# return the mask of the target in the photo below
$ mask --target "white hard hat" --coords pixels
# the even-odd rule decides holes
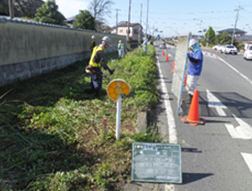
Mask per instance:
[[[121,40],[119,40],[119,43],[121,43]]]
[[[96,36],[92,35],[91,39],[95,39],[95,37]]]
[[[189,47],[191,47],[195,44],[199,42],[195,39],[191,39],[189,42]]]
[[[104,36],[102,39],[102,42],[104,42],[110,46],[111,46],[111,40],[108,36]]]

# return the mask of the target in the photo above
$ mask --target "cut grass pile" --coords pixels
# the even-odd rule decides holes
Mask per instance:
[[[121,120],[121,139],[115,140],[116,118],[116,103],[109,99],[105,90],[110,80],[104,78],[100,99],[96,99],[90,92],[90,76],[85,73],[86,61],[77,62],[66,68],[37,77],[0,88],[0,144],[0,190],[41,190],[52,191],[59,190],[63,191],[72,190],[120,190],[120,186],[130,177],[131,165],[131,145],[132,141],[145,142],[160,142],[159,138],[154,129],[150,127],[148,133],[135,133],[137,111],[142,110],[150,111],[157,105],[159,98],[156,88],[156,79],[157,69],[155,63],[155,50],[153,46],[149,46],[148,54],[139,56],[137,50],[128,54],[124,59],[112,60],[117,54],[107,54],[109,68],[116,68],[115,73],[109,78],[125,80],[132,87],[130,95],[122,97]],[[107,118],[107,133],[104,135],[103,118]],[[149,119],[153,119],[150,114]]]

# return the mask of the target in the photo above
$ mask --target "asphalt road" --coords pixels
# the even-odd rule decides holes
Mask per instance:
[[[200,117],[206,120],[206,125],[192,126],[181,121],[182,116],[177,114],[177,99],[171,91],[172,79],[173,73],[171,73],[172,66],[175,55],[175,48],[168,47],[165,51],[169,56],[169,61],[165,61],[165,56],[162,56],[162,50],[156,47],[157,57],[157,64],[162,75],[159,81],[158,87],[162,93],[163,101],[159,108],[159,113],[158,124],[165,140],[180,144],[182,148],[182,169],[183,183],[172,185],[175,191],[247,191],[252,190],[252,103],[252,61],[248,61],[244,60],[242,55],[231,55],[219,54],[217,59],[215,53],[208,53],[204,55],[203,71],[198,83]],[[188,115],[190,105],[183,104],[182,115]],[[184,87],[182,95],[183,100],[188,98]]]

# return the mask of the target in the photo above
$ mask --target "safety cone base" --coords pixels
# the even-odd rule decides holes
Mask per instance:
[[[188,116],[186,117],[181,119],[181,121],[182,121],[189,124],[193,126],[201,125],[205,124],[206,121],[205,120],[200,118],[199,113],[199,108],[198,95],[198,91],[197,88],[194,92],[190,107]]]
[[[202,118],[201,117],[198,121],[188,120],[188,117],[187,116],[183,118],[181,118],[181,122],[182,121],[185,123],[187,123],[193,126],[202,125],[204,125],[206,121]]]

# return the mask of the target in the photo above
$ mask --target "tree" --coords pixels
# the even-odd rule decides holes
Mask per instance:
[[[215,31],[211,28],[213,27],[209,27],[209,28],[205,34],[204,38],[202,42],[203,45],[205,46],[207,43],[208,40],[208,44],[214,44],[215,36]]]
[[[224,32],[219,34],[217,35],[216,35],[215,39],[215,43],[218,44],[223,44],[221,45],[227,44],[231,44],[232,37],[226,32]]]
[[[93,0],[89,6],[89,8],[93,14],[93,16],[94,18],[100,20],[98,19],[102,19],[103,16],[107,14],[111,13],[110,8],[111,5],[114,4],[113,1],[109,0]]]
[[[41,7],[37,9],[36,17],[33,19],[38,22],[54,24],[59,25],[66,25],[64,21],[66,20],[64,16],[58,11],[58,7],[55,2],[55,0],[48,0],[48,1],[44,3]]]
[[[73,27],[76,28],[92,30],[95,30],[95,20],[94,18],[89,11],[85,10],[81,10],[79,14],[79,15],[76,16],[76,19],[74,23],[73,22]]]
[[[96,28],[99,29],[101,28],[101,26],[104,22],[105,21],[104,16],[110,14],[111,12],[111,5],[115,4],[114,3],[113,1],[109,0],[94,0],[90,3],[89,8],[90,12],[92,13],[96,23]]]
[[[215,32],[212,27],[209,27],[208,31],[206,32],[205,36],[206,42],[208,40],[209,45],[210,44],[214,44]]]

